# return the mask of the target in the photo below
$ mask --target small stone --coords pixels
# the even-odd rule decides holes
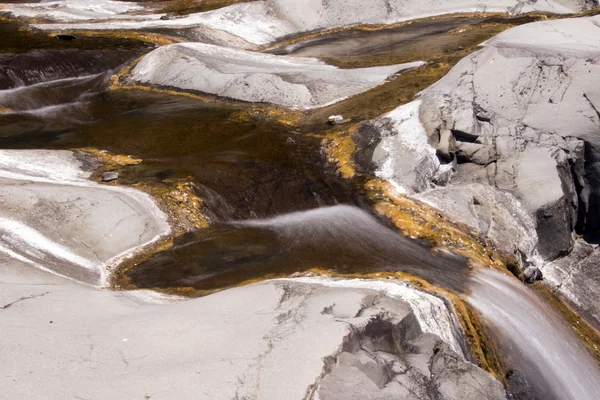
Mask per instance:
[[[170,19],[169,16],[165,15],[164,15],[160,17],[160,20],[168,20]]]
[[[333,115],[328,118],[328,123],[332,125],[340,124],[344,122],[344,119],[342,115]]]
[[[525,269],[523,273],[524,279],[526,283],[533,283],[538,280],[542,280],[543,276],[542,272],[536,267],[534,266],[530,266]]]
[[[102,182],[108,182],[112,181],[117,180],[119,176],[117,172],[104,172],[102,175]]]

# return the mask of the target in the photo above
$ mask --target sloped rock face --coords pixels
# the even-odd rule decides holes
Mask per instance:
[[[194,90],[229,98],[252,102],[263,102],[286,106],[319,107],[359,93],[385,83],[388,77],[400,71],[421,66],[424,63],[418,62],[381,67],[354,69],[338,69],[315,59],[278,56],[224,48],[202,43],[187,43],[161,47],[148,55],[131,72],[131,80],[150,84]]]
[[[38,28],[50,30],[69,29],[153,29],[186,30],[176,32],[194,40],[207,41],[228,46],[250,48],[271,43],[284,37],[305,32],[359,24],[388,24],[414,19],[461,12],[497,12],[515,14],[537,11],[561,14],[577,12],[592,8],[598,3],[594,0],[461,0],[446,1],[424,0],[372,0],[366,8],[362,0],[337,0],[333,1],[309,0],[263,0],[236,4],[209,12],[192,14],[179,18],[162,19],[158,14],[140,12],[139,3],[131,3],[102,0],[91,5],[89,1],[68,1],[59,8],[53,3],[34,5],[12,5],[5,8],[15,15],[32,18],[41,17],[57,22],[46,24],[35,24]]]
[[[187,399],[218,399],[247,398],[271,400],[308,398],[320,387],[324,393],[331,368],[337,358],[341,364],[348,354],[342,354],[342,347],[360,357],[363,353],[355,345],[377,349],[377,356],[388,363],[382,366],[365,358],[364,372],[385,387],[388,379],[382,368],[392,365],[408,387],[420,387],[422,376],[431,368],[441,393],[450,393],[445,399],[461,399],[478,382],[487,390],[478,399],[505,399],[502,386],[488,374],[458,355],[454,331],[444,328],[444,315],[449,315],[443,301],[397,282],[377,282],[385,286],[400,287],[407,299],[422,301],[420,308],[384,291],[360,287],[333,287],[326,281],[275,280],[229,290],[198,299],[158,305],[131,294],[100,291],[41,273],[0,253],[0,280],[15,283],[5,286],[0,293],[1,330],[0,379],[4,395],[10,398],[32,398],[61,399],[65,397],[130,399],[147,397]],[[363,372],[353,367],[350,372],[334,370],[335,375],[348,382]],[[438,331],[450,339],[452,350],[432,333]],[[409,362],[404,376],[401,358],[394,354],[400,351]],[[439,310],[440,314],[427,314],[428,310]]]
[[[107,268],[111,267],[132,250],[153,242],[170,231],[166,216],[153,202],[148,195],[133,189],[102,185],[86,180],[90,173],[85,171],[85,164],[91,162],[84,155],[67,151],[21,150],[1,150],[0,158],[0,252],[39,268],[95,286],[105,285],[108,273]]]
[[[581,314],[594,324],[597,328],[600,327],[600,303],[597,299],[600,292],[600,257],[600,250],[597,245],[591,245],[580,240],[576,242],[573,251],[566,257],[554,261],[543,266],[542,271],[546,280],[553,284],[561,295],[569,301],[572,306]]]

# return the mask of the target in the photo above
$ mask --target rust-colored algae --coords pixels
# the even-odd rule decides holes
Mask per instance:
[[[181,42],[182,40],[178,38],[161,34],[120,30],[113,30],[109,31],[105,30],[73,30],[68,33],[77,37],[100,38],[106,38],[123,39],[162,46]],[[59,32],[50,32],[49,36],[53,38],[64,33],[63,30]]]
[[[397,193],[390,183],[379,179],[373,179],[364,184],[367,194],[377,212],[391,220],[398,229],[406,236],[428,240],[436,248],[447,249],[467,257],[472,266],[482,266],[496,269],[505,270],[506,266],[501,260],[502,256],[477,232],[468,226],[451,221],[438,210],[420,201]]]

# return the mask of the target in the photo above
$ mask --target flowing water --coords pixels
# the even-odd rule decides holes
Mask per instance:
[[[493,270],[480,270],[472,277],[470,302],[491,324],[499,338],[505,362],[522,374],[538,399],[559,400],[594,400],[600,398],[600,371],[596,363],[566,323],[546,304],[525,286],[513,278]]]
[[[287,214],[268,219],[232,222],[197,231],[183,236],[175,241],[173,248],[154,257],[130,270],[128,274],[134,284],[140,287],[192,287],[202,290],[216,289],[233,285],[273,273],[288,275],[313,269],[331,269],[341,273],[361,273],[391,271],[403,271],[423,278],[437,285],[459,292],[464,291],[468,273],[464,259],[450,254],[433,254],[424,244],[409,239],[384,226],[372,216],[358,208],[345,205],[337,206]]]
[[[471,271],[460,256],[433,251],[427,244],[404,237],[391,228],[390,222],[375,217],[360,182],[342,179],[320,151],[326,133],[342,133],[345,127],[329,127],[324,123],[330,114],[340,113],[356,122],[374,117],[405,102],[441,76],[476,45],[511,24],[530,22],[531,18],[505,20],[470,18],[424,21],[380,32],[358,31],[342,32],[275,47],[271,53],[321,57],[341,67],[384,65],[422,59],[430,61],[430,66],[407,74],[365,94],[326,108],[302,114],[299,123],[290,123],[264,107],[225,101],[204,101],[162,93],[108,90],[108,79],[115,68],[152,49],[152,45],[128,39],[83,37],[64,41],[34,32],[19,30],[17,24],[0,20],[0,148],[70,149],[90,147],[141,158],[142,164],[119,167],[119,184],[142,184],[153,187],[169,187],[178,182],[191,182],[212,225],[175,238],[173,247],[156,255],[126,272],[130,280],[139,287],[158,288],[192,287],[199,290],[219,289],[256,279],[318,269],[336,270],[341,273],[372,273],[400,270],[419,276],[436,285],[461,293],[471,290],[470,301],[497,333],[507,363],[523,377],[528,395],[514,398],[561,399],[600,399],[600,377],[597,365],[563,321],[528,289],[515,280],[492,271]]]

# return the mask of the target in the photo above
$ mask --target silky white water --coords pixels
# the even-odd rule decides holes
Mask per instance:
[[[570,328],[554,311],[523,284],[510,276],[491,270],[478,270],[471,279],[472,292],[468,300],[491,325],[499,336],[502,355],[509,366],[518,370],[541,400],[600,400],[600,370],[594,360]]]

